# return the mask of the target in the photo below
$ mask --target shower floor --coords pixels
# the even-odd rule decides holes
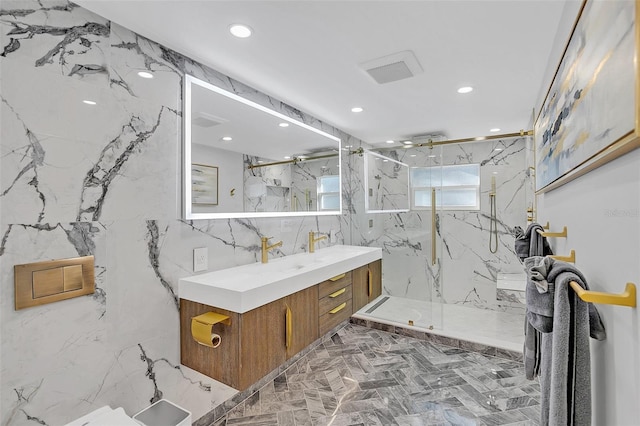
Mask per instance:
[[[382,295],[351,316],[355,318],[374,321],[385,324],[411,329],[419,330],[456,339],[463,340],[512,351],[522,351],[524,340],[524,314],[510,313],[451,304],[444,304],[433,302],[418,301],[394,296]],[[410,319],[415,326],[408,326]],[[427,329],[432,325],[434,329]]]

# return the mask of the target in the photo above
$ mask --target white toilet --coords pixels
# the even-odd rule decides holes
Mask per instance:
[[[109,406],[102,407],[64,426],[169,426],[191,426],[191,413],[165,399],[161,399],[133,416],[133,419],[127,415],[122,407],[113,409]]]
[[[86,415],[67,424],[66,426],[140,426],[140,424],[127,415],[122,407],[113,409],[109,406],[104,406]]]

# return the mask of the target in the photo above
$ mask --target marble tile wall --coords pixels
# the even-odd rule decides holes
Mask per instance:
[[[185,221],[179,219],[180,193],[181,94],[183,73],[189,73],[342,138],[344,143],[356,145],[361,142],[297,110],[65,0],[2,1],[0,13],[1,49],[1,90],[0,261],[2,285],[0,292],[1,347],[0,352],[0,422],[4,425],[60,425],[106,404],[121,406],[131,415],[163,396],[191,411],[195,421],[232,395],[234,391],[179,364],[178,278],[192,274],[192,248],[209,247],[209,271],[258,261],[261,235],[275,235],[285,243],[273,256],[284,256],[306,250],[308,231],[334,231],[338,243],[349,243],[350,214],[320,217]],[[13,310],[13,264],[94,254],[96,266],[96,294],[20,311]],[[350,183],[345,179],[345,206],[352,206]],[[139,70],[151,70],[156,77],[151,81],[137,77]],[[95,100],[96,105],[84,105],[83,100]]]

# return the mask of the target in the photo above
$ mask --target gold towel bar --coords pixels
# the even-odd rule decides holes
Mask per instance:
[[[575,250],[572,249],[569,256],[553,255],[548,256],[550,257],[557,260],[566,262],[575,263]]]
[[[539,230],[535,230],[544,237],[567,237],[567,228],[565,225],[562,232],[544,232]]]
[[[631,307],[636,307],[636,287],[634,283],[627,283],[624,292],[620,294],[616,294],[601,292],[585,290],[575,281],[571,281],[570,284],[571,287],[583,301],[602,304],[626,306]]]

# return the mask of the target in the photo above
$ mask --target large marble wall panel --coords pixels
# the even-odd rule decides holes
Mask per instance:
[[[131,415],[162,396],[190,410],[196,420],[233,394],[233,390],[180,365],[177,298],[179,278],[192,274],[192,248],[209,248],[209,271],[259,261],[261,235],[283,240],[283,246],[269,254],[272,258],[307,251],[307,232],[332,232],[338,243],[351,242],[349,211],[337,216],[187,221],[179,219],[181,168],[180,164],[182,76],[185,71],[344,139],[355,146],[361,142],[302,112],[68,2],[55,0],[2,1],[0,19],[2,50],[0,54],[1,96],[0,261],[3,284],[12,283],[14,264],[88,254],[95,254],[97,292],[93,295],[14,312],[12,285],[3,285],[1,292],[0,411],[3,425],[62,424],[103,405],[122,406]],[[154,71],[154,80],[143,80],[136,74],[142,70]],[[351,192],[345,190],[344,207],[352,205]],[[332,244],[325,239],[317,244],[319,248]],[[91,106],[82,103],[86,98],[97,103]],[[348,177],[342,183],[349,189]]]

